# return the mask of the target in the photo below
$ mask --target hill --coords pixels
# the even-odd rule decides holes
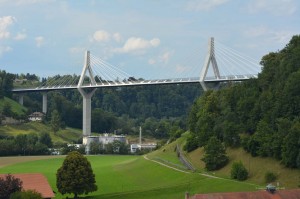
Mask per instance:
[[[0,126],[0,135],[11,136],[15,136],[21,134],[25,134],[34,133],[38,135],[42,133],[49,133],[50,136],[54,144],[57,143],[63,143],[65,142],[70,143],[77,142],[82,136],[82,132],[80,129],[76,129],[70,128],[60,129],[58,132],[54,133],[49,126],[44,124],[40,122],[27,122],[29,123],[25,123],[17,125],[10,125]]]
[[[213,172],[209,172],[205,170],[205,164],[201,159],[204,153],[203,146],[193,151],[185,154],[187,158],[193,165],[197,170],[197,172],[213,175],[224,178],[229,179],[230,177],[230,172],[232,163],[238,161],[242,161],[246,168],[249,172],[249,177],[245,182],[254,183],[260,185],[263,187],[266,185],[264,178],[266,172],[270,171],[276,174],[278,178],[277,177],[276,183],[279,182],[279,185],[288,188],[297,188],[300,184],[300,170],[287,168],[278,161],[272,158],[266,157],[253,157],[248,153],[244,151],[241,147],[237,148],[227,148],[226,152],[229,157],[229,163],[223,168],[219,170]],[[182,165],[178,159],[176,152],[174,149],[177,144],[183,145],[185,143],[189,133],[185,133],[182,137],[171,143],[162,147],[162,148],[149,154],[148,157],[155,160],[168,164],[174,167],[174,165],[178,164]]]
[[[21,105],[17,102],[7,97],[2,97],[4,98],[0,98],[0,109],[3,113],[3,108],[7,107],[8,105],[10,109],[10,110],[12,113],[12,115],[14,115],[18,117],[18,116],[21,117],[19,116],[24,116],[27,111],[27,108]]]

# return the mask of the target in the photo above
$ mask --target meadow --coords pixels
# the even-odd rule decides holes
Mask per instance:
[[[192,194],[198,193],[221,192],[244,191],[255,191],[256,185],[233,181],[228,179],[220,179],[203,176],[198,173],[186,173],[177,171],[158,164],[154,162],[147,160],[142,156],[101,155],[102,156],[87,156],[88,160],[90,161],[96,177],[98,191],[92,193],[82,198],[103,198],[107,199],[120,198],[129,198],[133,199],[141,198],[182,199],[187,191]],[[0,173],[43,173],[47,178],[52,188],[56,193],[56,199],[70,197],[70,195],[61,195],[57,192],[56,183],[56,171],[62,164],[64,157],[48,156],[49,159],[36,160],[28,158],[27,162],[25,158],[20,162],[14,162],[10,164],[7,162],[4,166],[0,167]],[[0,158],[0,165],[2,161],[8,161],[8,158]]]

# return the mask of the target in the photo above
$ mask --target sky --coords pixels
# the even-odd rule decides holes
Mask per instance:
[[[80,74],[84,63],[84,53],[87,49],[95,56],[102,59],[136,77],[160,76],[171,71],[182,71],[189,64],[201,69],[207,50],[207,43],[210,37],[230,48],[249,56],[259,63],[261,57],[271,52],[275,52],[281,49],[288,43],[292,36],[300,33],[300,14],[299,7],[300,1],[296,0],[0,0],[0,69],[14,74],[29,73],[44,77],[60,74]]]

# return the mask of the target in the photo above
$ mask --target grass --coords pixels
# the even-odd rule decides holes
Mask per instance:
[[[288,188],[298,188],[300,180],[300,169],[290,169],[285,167],[278,161],[272,158],[253,157],[248,153],[247,153],[241,148],[237,148],[233,149],[231,148],[227,148],[226,152],[229,157],[229,163],[223,168],[219,170],[214,172],[217,176],[225,177],[229,178],[232,164],[235,161],[241,161],[249,172],[249,177],[247,181],[255,183],[264,186],[266,185],[264,177],[267,171],[271,171],[276,174],[278,177],[276,182],[279,182],[280,186]],[[188,154],[189,158],[193,164],[195,166],[201,171],[205,171],[205,165],[201,158],[204,154],[203,148],[198,148],[198,149]]]
[[[243,191],[251,191],[255,190],[255,186],[243,183],[233,181],[229,181],[225,179],[215,179],[202,176],[197,173],[183,173],[160,165],[151,161],[146,160],[141,156],[87,156],[91,164],[95,174],[98,187],[98,191],[92,193],[85,198],[100,198],[111,199],[116,198],[133,199],[138,198],[179,199],[183,198],[186,191],[188,191],[193,194],[197,193],[220,192]],[[18,163],[0,168],[0,173],[43,173],[47,178],[53,190],[57,192],[56,185],[56,179],[55,175],[58,168],[62,165],[63,157],[59,158],[50,158],[54,156],[49,156],[50,159],[39,160],[24,162]],[[61,198],[66,198],[58,194],[56,194],[56,199]]]
[[[24,115],[22,114],[26,113],[27,109],[28,108],[26,108],[15,101],[9,98],[5,97],[1,99],[0,100],[0,110],[2,110],[5,103],[8,103],[12,106],[11,107],[12,112],[16,113],[18,115]]]
[[[16,136],[20,134],[25,134],[34,133],[39,134],[44,132],[49,133],[49,134],[51,138],[54,143],[61,142],[67,142],[71,143],[76,141],[80,138],[82,137],[82,131],[79,129],[68,128],[59,130],[57,133],[54,133],[49,126],[44,124],[40,122],[27,122],[29,123],[25,123],[17,125],[9,125],[1,126],[0,129],[0,133],[1,135],[12,136]]]

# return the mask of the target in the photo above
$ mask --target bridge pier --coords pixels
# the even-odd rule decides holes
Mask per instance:
[[[23,93],[22,95],[21,93],[19,96],[19,104],[23,105],[24,97]]]
[[[45,115],[47,112],[47,93],[43,93],[42,106],[42,111]]]

